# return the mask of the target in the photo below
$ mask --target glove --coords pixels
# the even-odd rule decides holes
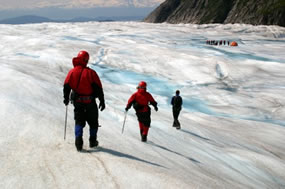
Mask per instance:
[[[64,99],[63,102],[66,106],[69,104],[69,100],[68,99]]]
[[[158,111],[158,107],[156,106],[154,106],[155,111]]]
[[[99,106],[100,111],[103,111],[105,108],[105,102],[104,101],[100,101]]]
[[[125,109],[126,113],[130,108],[128,107],[126,107]]]

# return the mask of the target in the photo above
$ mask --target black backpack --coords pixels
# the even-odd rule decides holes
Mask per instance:
[[[137,111],[143,109],[144,107],[145,106],[141,105],[135,101],[134,101],[132,105],[133,105],[133,108]]]
[[[178,108],[180,108],[182,105],[182,98],[179,96],[174,96],[173,99],[173,107]]]

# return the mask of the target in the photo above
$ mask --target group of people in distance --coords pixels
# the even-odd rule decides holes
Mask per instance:
[[[229,42],[231,41],[226,40],[228,41],[224,40],[208,40],[207,39],[206,44],[211,45],[217,45],[215,46],[222,45],[235,46],[239,46],[238,45],[236,41]]]
[[[83,129],[87,122],[89,126],[89,148],[97,147],[99,143],[97,139],[97,134],[99,125],[98,120],[98,107],[102,112],[105,108],[105,102],[102,84],[99,77],[95,71],[86,66],[89,60],[89,54],[85,51],[80,51],[77,56],[72,59],[74,68],[69,71],[65,79],[63,89],[63,94],[64,98],[63,103],[67,106],[71,102],[74,106],[75,134],[75,145],[78,151],[81,151],[83,147]],[[151,122],[151,109],[148,105],[152,105],[157,112],[158,110],[157,103],[149,92],[147,92],[147,83],[144,81],[140,81],[137,87],[137,91],[130,96],[125,109],[126,113],[132,106],[135,109],[137,118],[139,123],[140,133],[142,142],[146,142]],[[174,119],[173,126],[180,130],[180,123],[178,119],[179,114],[182,108],[183,101],[179,90],[177,90],[175,96],[172,97],[171,101],[173,117]],[[97,97],[99,100],[99,106],[97,106],[96,99]]]

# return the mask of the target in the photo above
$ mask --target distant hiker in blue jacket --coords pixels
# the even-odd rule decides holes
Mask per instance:
[[[180,95],[180,91],[178,90],[176,90],[176,92],[175,96],[172,97],[171,101],[173,116],[174,120],[173,125],[173,127],[177,127],[175,128],[179,129],[181,128],[180,123],[178,119],[179,114],[182,108],[183,101],[181,96]]]

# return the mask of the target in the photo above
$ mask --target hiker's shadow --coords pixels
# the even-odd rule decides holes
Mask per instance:
[[[185,158],[195,163],[201,163],[201,162],[195,159],[182,154],[178,152],[172,150],[163,146],[157,144],[153,142],[149,142],[150,144],[154,146],[164,150],[175,154]]]
[[[189,134],[196,137],[207,141],[212,141],[209,139],[204,137],[189,131],[183,129],[179,130],[185,133]]]
[[[97,148],[86,150],[85,154],[86,153],[96,153],[101,152],[108,153],[115,156],[123,158],[125,158],[138,161],[149,164],[155,166],[166,168],[166,167],[163,166],[159,164],[149,161],[136,157],[135,156],[124,153],[114,150],[103,147],[97,147]]]

